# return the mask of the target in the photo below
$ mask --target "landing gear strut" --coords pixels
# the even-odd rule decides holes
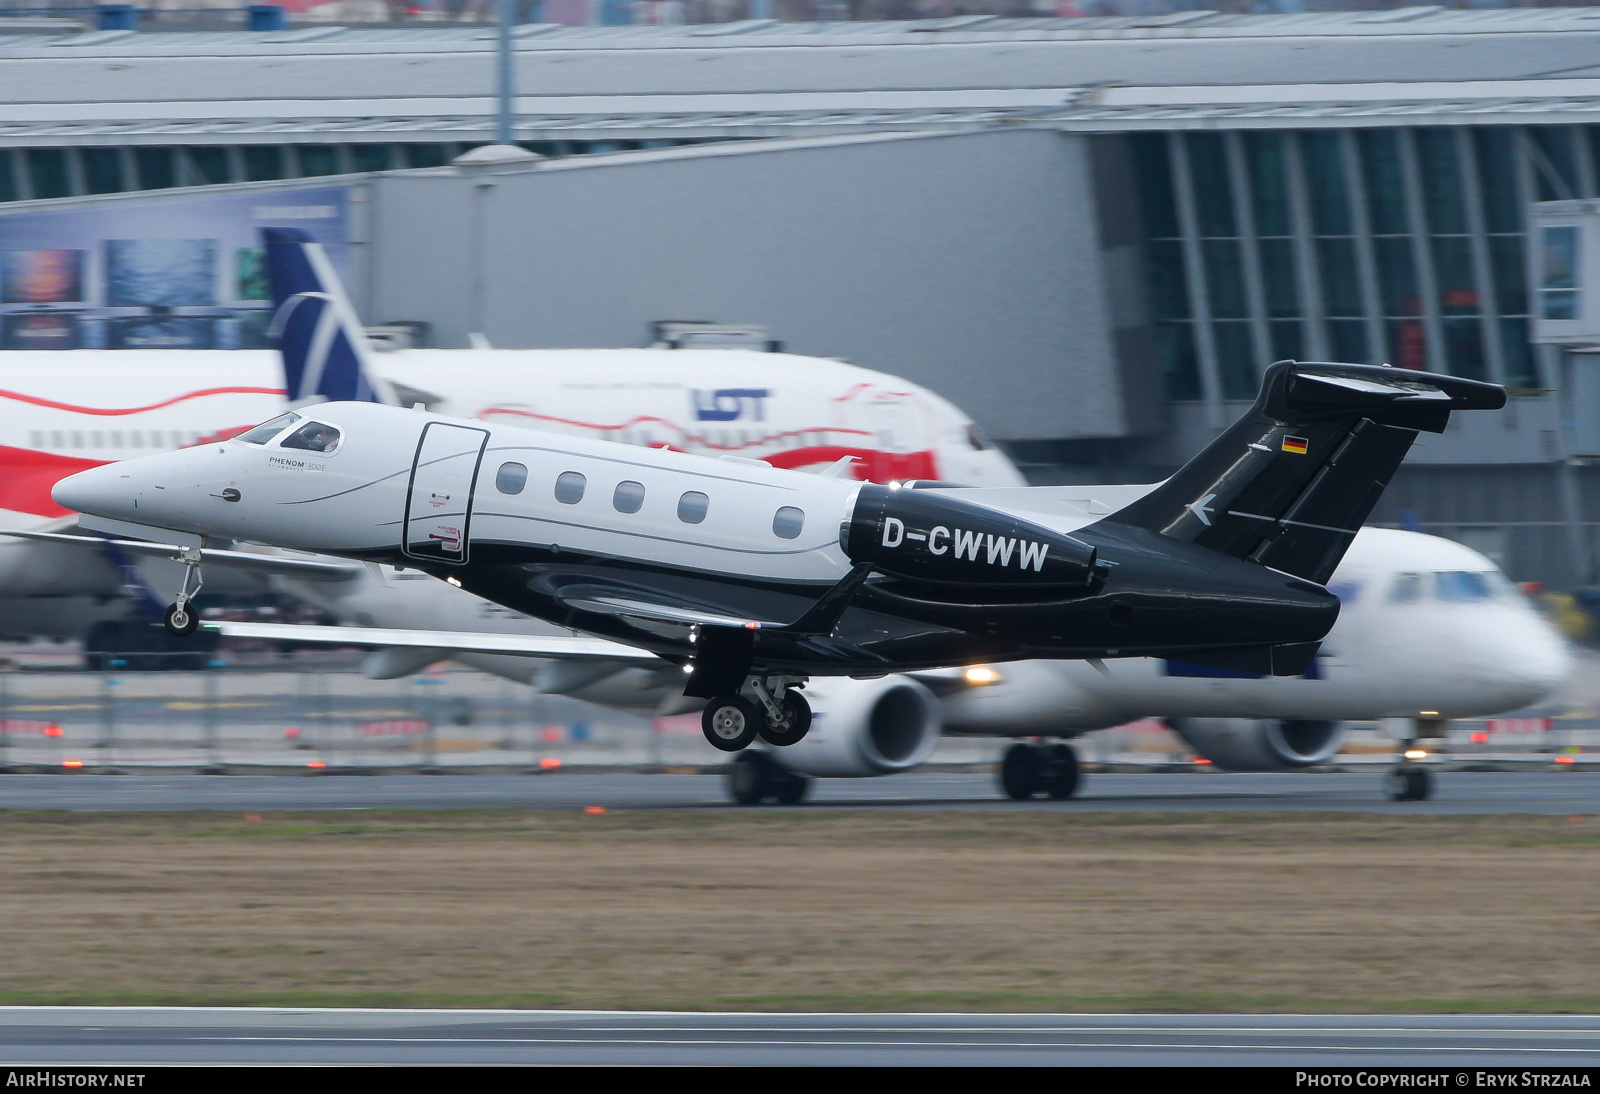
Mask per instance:
[[[198,594],[203,585],[200,567],[202,554],[199,548],[183,548],[180,558],[185,567],[183,582],[173,604],[168,607],[163,622],[166,629],[172,634],[179,636],[188,636],[196,630],[199,624],[198,616],[190,604]]]
[[[1073,797],[1081,783],[1080,767],[1075,750],[1069,745],[1062,743],[1045,746],[1017,742],[1007,750],[1001,764],[1000,781],[1004,793],[1013,800],[1026,801],[1042,790],[1054,800],[1064,800]]]
[[[738,752],[749,746],[757,736],[773,747],[786,747],[799,742],[809,730],[813,718],[809,704],[796,687],[804,681],[797,678],[775,676],[771,677],[751,677],[744,692],[715,697],[707,703],[702,716],[702,727],[706,740],[721,751]]]

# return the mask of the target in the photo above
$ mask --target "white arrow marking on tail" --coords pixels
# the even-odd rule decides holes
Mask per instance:
[[[1212,525],[1208,514],[1213,511],[1209,505],[1217,495],[1213,492],[1190,504],[1187,508],[1207,526]]]

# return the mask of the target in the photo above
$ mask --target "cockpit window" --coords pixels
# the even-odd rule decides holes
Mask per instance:
[[[301,415],[291,412],[279,416],[252,428],[234,439],[244,442],[255,444],[266,444],[291,424],[300,420]]]
[[[1459,603],[1491,599],[1495,595],[1487,574],[1479,572],[1458,571],[1454,572],[1439,572],[1434,575],[1437,595],[1441,601]]]
[[[341,439],[340,431],[335,427],[321,422],[311,421],[296,430],[281,442],[281,448],[303,450],[325,454],[332,453],[338,446]]]
[[[1391,588],[1389,599],[1395,603],[1410,603],[1418,601],[1423,597],[1422,575],[1417,573],[1402,573],[1397,576]]]

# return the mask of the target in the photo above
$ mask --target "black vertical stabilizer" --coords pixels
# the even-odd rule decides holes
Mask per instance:
[[[1323,584],[1331,577],[1356,531],[1370,514],[1419,431],[1443,432],[1453,409],[1500,409],[1506,402],[1505,390],[1497,385],[1382,366],[1280,362],[1268,368],[1257,400],[1251,410],[1167,481],[1105,521],[1140,527]]]

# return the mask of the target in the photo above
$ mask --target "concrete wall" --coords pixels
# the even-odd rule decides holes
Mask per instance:
[[[1120,436],[1128,432],[1121,368],[1113,347],[1086,139],[1037,130],[709,146],[548,162],[530,170],[478,175],[454,168],[382,175],[371,184],[369,285],[359,305],[370,321],[423,320],[432,324],[434,345],[463,345],[479,329],[496,345],[536,347],[644,345],[656,319],[763,324],[794,353],[835,356],[914,379],[956,402],[999,439]]]

